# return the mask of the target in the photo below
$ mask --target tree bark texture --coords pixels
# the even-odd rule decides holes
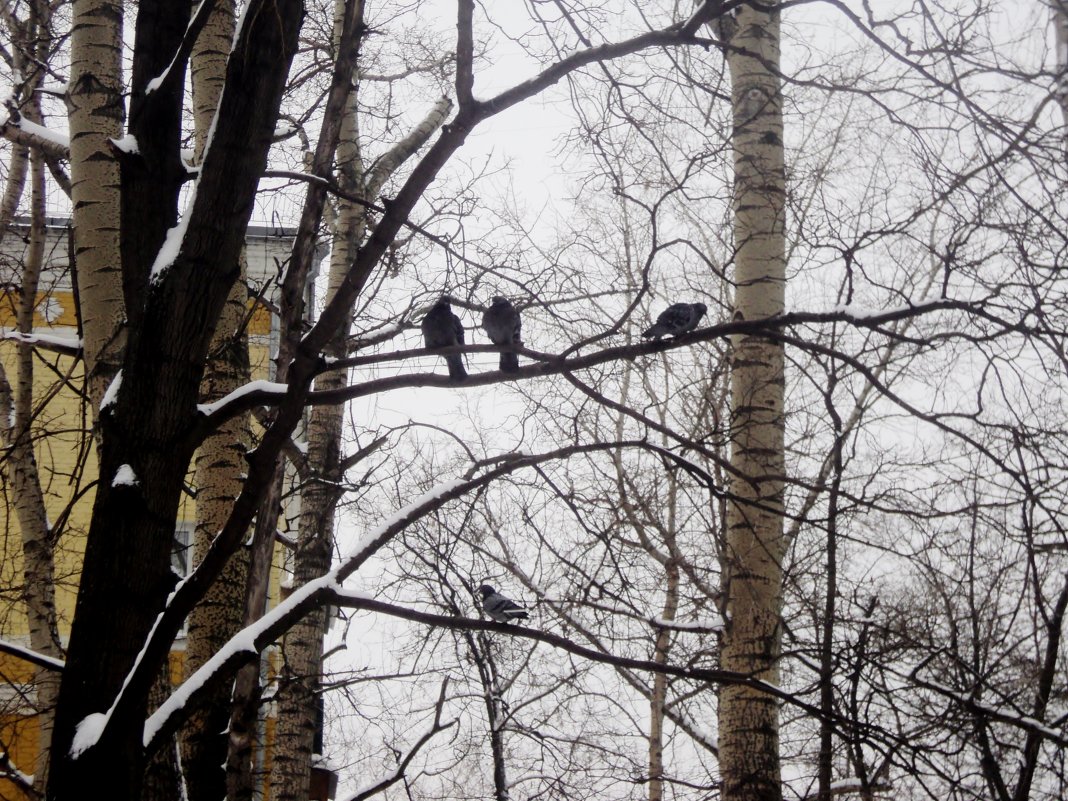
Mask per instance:
[[[196,519],[192,545],[192,566],[199,564],[229,516],[234,500],[240,492],[247,451],[251,443],[249,414],[242,414],[227,421],[203,441],[195,457]],[[228,749],[230,687],[223,682],[189,720],[183,736],[183,765],[189,798],[220,799],[226,797],[225,767]],[[219,577],[189,617],[186,662],[187,676],[199,668],[242,626],[248,569],[247,548],[235,552]],[[226,60],[233,37],[234,14],[231,2],[218,2],[199,36],[191,54],[190,69],[193,97],[197,162],[201,159],[225,80]],[[201,388],[202,400],[215,401],[250,380],[248,345],[243,326],[247,310],[247,289],[242,279],[235,282],[219,320]]]
[[[17,519],[21,540],[23,577],[21,599],[26,616],[30,649],[56,659],[63,656],[58,634],[55,602],[54,537],[49,524],[34,447],[33,417],[34,395],[33,345],[19,341],[16,345],[16,376],[13,388],[6,375],[0,376],[0,418],[3,422],[3,441],[7,450],[0,464],[10,489],[14,515]],[[34,309],[44,257],[45,187],[43,157],[37,152],[30,153],[31,222],[27,258],[23,268],[16,322],[19,333],[32,334]],[[60,676],[53,670],[38,668],[35,673],[35,712],[38,718],[38,758],[34,768],[34,787],[43,791],[48,774],[48,756]],[[39,121],[38,115],[26,111],[29,118]]]
[[[649,801],[662,801],[664,794],[663,727],[667,700],[668,678],[663,672],[654,675],[650,703],[649,766],[649,786],[648,797]],[[671,621],[675,619],[678,609],[678,597],[680,573],[678,563],[673,559],[669,559],[664,566],[666,583],[664,604],[661,615],[663,620]],[[660,628],[657,633],[653,660],[658,664],[667,664],[670,655],[672,634],[668,628]],[[669,529],[673,537],[673,523]]]
[[[196,408],[204,366],[217,322],[238,276],[238,262],[258,180],[264,168],[283,87],[295,49],[304,6],[296,0],[265,4],[253,0],[227,66],[227,89],[220,100],[219,123],[206,153],[185,218],[186,230],[172,262],[161,265],[153,281],[146,280],[151,263],[123,264],[132,286],[143,286],[144,313],[131,317],[132,335],[124,358],[121,384],[112,384],[113,401],[101,415],[100,472],[56,722],[49,799],[80,797],[86,787],[107,786],[114,799],[140,799],[145,757],[142,732],[149,689],[180,622],[171,618],[144,652],[140,669],[130,670],[174,583],[169,561],[186,467],[196,445]],[[71,752],[76,730],[88,715],[106,711],[122,689],[102,734],[84,750]],[[168,12],[189,11],[146,1],[139,5],[138,24],[170,36],[174,28],[158,21]],[[151,94],[140,108],[149,118],[170,119],[176,93]],[[126,185],[130,194],[165,191],[139,179]],[[131,258],[147,258],[149,231],[139,245],[122,249]],[[113,482],[121,466],[129,465],[138,479],[136,484]],[[135,66],[134,94],[148,70]],[[180,86],[181,74],[168,78]],[[128,197],[123,209],[137,205]],[[162,205],[145,197],[158,211]]]
[[[3,194],[0,198],[0,242],[2,242],[15,215],[22,197],[29,168],[29,147],[13,143],[11,147]]]
[[[70,137],[72,206],[76,276],[80,305],[85,368],[94,424],[106,389],[120,368],[125,341],[120,242],[121,196],[119,165],[113,155],[111,140],[121,138],[124,120],[121,38],[124,5],[119,0],[74,0],[72,5],[71,68],[67,100]]]
[[[782,565],[785,549],[783,530],[783,438],[784,360],[782,344],[757,336],[738,336],[733,343],[732,371],[731,458],[733,467],[727,523],[726,581],[728,623],[722,654],[722,667],[774,683],[778,681],[781,644]],[[725,19],[727,60],[732,81],[735,238],[735,319],[753,320],[778,315],[784,311],[785,271],[784,212],[785,191],[781,86],[779,78],[779,13],[742,5],[732,19]],[[724,800],[733,801],[777,801],[781,796],[777,703],[774,698],[755,689],[732,685],[721,688],[719,717],[720,761]]]
[[[324,610],[318,608],[292,628],[283,642],[283,664],[278,695],[278,711],[270,780],[271,796],[278,801],[301,801],[307,799],[321,690],[323,643],[327,622]],[[294,556],[294,583],[297,587],[328,572],[333,551],[335,512],[342,475],[340,459],[344,406],[315,406],[310,413],[307,430],[309,472],[302,487],[297,547]],[[328,281],[328,295],[332,297],[348,271],[367,227],[364,207],[339,198],[334,230]],[[364,172],[360,153],[356,87],[352,87],[344,107],[336,155],[339,186],[348,193],[363,193]],[[347,370],[328,372],[316,378],[316,389],[333,389],[347,385]],[[328,345],[327,353],[338,358],[346,357],[349,326],[344,324]],[[335,10],[335,39],[340,41],[345,0]]]
[[[1054,67],[1058,75],[1056,91],[1058,100],[1062,111],[1065,126],[1068,126],[1068,0],[1051,0],[1052,22],[1054,30],[1055,48],[1055,60]],[[1064,137],[1068,142],[1068,134]]]
[[[195,457],[196,521],[193,537],[192,565],[198,565],[230,515],[234,498],[240,493],[245,464],[245,458],[251,439],[248,414],[243,414],[228,421],[203,442]],[[243,546],[232,555],[225,569],[189,617],[187,641],[186,670],[187,676],[203,665],[243,624],[248,575],[248,548]],[[191,798],[220,799],[226,796],[225,769],[228,747],[227,734],[231,695],[230,687],[224,683],[218,687],[210,700],[204,703],[187,725],[183,761]],[[205,400],[216,400],[249,380],[248,340],[239,332],[246,313],[247,294],[244,284],[239,281],[235,285],[222,316],[204,380],[203,395]]]

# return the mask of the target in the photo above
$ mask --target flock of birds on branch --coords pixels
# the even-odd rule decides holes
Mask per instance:
[[[452,311],[450,299],[445,295],[430,310],[420,323],[426,349],[441,349],[465,344],[465,332],[459,317]],[[507,348],[522,346],[520,313],[506,297],[494,296],[482,319],[482,328],[494,345]],[[643,332],[642,338],[658,340],[666,336],[677,336],[695,329],[708,309],[704,303],[675,303],[660,313],[654,325]],[[467,375],[461,353],[444,355],[451,380],[463,380]],[[520,369],[517,352],[505,350],[500,355],[499,367],[502,372],[515,373]]]
[[[449,296],[440,299],[422,319],[421,328],[426,349],[448,348],[465,344],[465,331],[460,319],[452,310]],[[509,300],[500,296],[494,296],[482,319],[482,328],[494,345],[505,348],[522,346],[520,313]],[[656,323],[642,333],[642,338],[658,340],[666,336],[678,336],[695,329],[708,309],[701,303],[675,303],[659,314]],[[482,608],[486,615],[498,623],[514,623],[528,618],[528,613],[523,607],[500,593],[487,583],[478,588],[482,596]],[[444,354],[451,380],[463,380],[467,375],[461,354]],[[499,368],[504,373],[515,373],[520,369],[516,351],[506,350],[500,354]]]

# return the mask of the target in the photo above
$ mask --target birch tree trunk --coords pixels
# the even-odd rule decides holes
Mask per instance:
[[[33,346],[27,342],[16,343],[15,380],[13,388],[5,371],[0,366],[0,440],[6,448],[0,467],[10,489],[11,509],[18,524],[21,539],[22,575],[21,603],[25,614],[30,649],[60,660],[63,655],[58,632],[55,602],[55,533],[49,523],[34,445],[34,391]],[[45,223],[46,211],[45,160],[43,152],[16,144],[12,148],[8,178],[0,208],[0,242],[22,199],[28,177],[30,192],[30,226],[27,252],[16,310],[16,331],[27,335],[33,332],[35,309],[45,257]],[[39,1],[29,4],[27,18],[21,23],[12,15],[6,20],[11,37],[11,57],[14,74],[26,80],[12,100],[26,119],[37,124],[44,122],[39,91],[43,73],[35,65],[48,63],[53,46],[50,5]],[[42,795],[48,778],[49,753],[60,675],[55,671],[37,667],[34,674],[34,710],[38,724],[37,757],[33,769],[33,790]]]
[[[14,217],[23,194],[29,163],[29,147],[13,143],[8,166],[3,196],[0,200],[0,242],[2,242]]]
[[[722,667],[774,683],[778,681],[781,644],[782,562],[786,545],[783,533],[783,434],[784,360],[782,344],[757,335],[740,335],[733,342],[731,436],[732,473],[727,523],[726,586],[728,622],[722,655]],[[785,190],[781,85],[777,74],[779,61],[779,11],[741,5],[735,17],[723,19],[732,92],[735,181],[735,320],[757,320],[781,314],[784,308],[785,274],[784,207]],[[775,801],[781,797],[777,701],[772,697],[751,688],[734,685],[720,691],[719,732],[723,798],[732,801]]]
[[[278,696],[278,714],[271,777],[271,797],[280,801],[301,801],[308,797],[311,761],[317,727],[317,715],[324,636],[327,622],[324,608],[318,607],[291,629],[283,641],[283,668]],[[319,406],[311,410],[307,431],[309,475],[302,489],[297,548],[294,559],[294,585],[298,587],[328,572],[333,550],[334,514],[339,495],[341,438],[344,406]],[[329,293],[332,297],[351,263],[364,230],[363,208],[340,199],[329,270]],[[362,169],[357,140],[356,99],[353,91],[346,106],[337,153],[340,186],[349,193],[362,191]],[[333,371],[316,379],[316,389],[337,389],[347,384],[347,371]],[[343,357],[349,330],[346,325],[328,345],[329,356]]]
[[[648,797],[649,801],[662,801],[664,794],[663,731],[668,684],[667,676],[661,672],[654,675],[650,704],[649,767],[649,786]],[[678,607],[678,596],[680,573],[678,563],[673,559],[669,559],[664,566],[666,583],[664,604],[661,616],[663,620],[670,621],[675,619]],[[670,655],[672,632],[667,628],[660,628],[657,633],[653,660],[658,664],[667,664]]]
[[[321,690],[323,643],[327,623],[324,610],[319,608],[308,615],[288,632],[283,648],[284,664],[278,699],[278,716],[271,776],[271,797],[280,801],[307,799]],[[345,407],[324,405],[312,408],[307,429],[309,475],[303,487],[294,573],[294,586],[300,586],[328,572],[333,552],[335,512],[344,475],[341,451]],[[417,128],[380,159],[370,176],[365,172],[360,147],[355,88],[346,104],[337,151],[338,185],[346,192],[372,201],[395,170],[419,149],[442,124],[452,106],[446,99],[439,102]],[[338,292],[366,234],[367,220],[365,206],[339,197],[328,279],[328,302]],[[342,326],[325,349],[327,357],[343,358],[347,357],[349,326]],[[316,390],[339,389],[347,384],[347,371],[335,371],[322,374],[316,381]],[[336,16],[340,19],[341,3]]]
[[[49,525],[33,443],[33,344],[19,341],[16,346],[16,376],[13,388],[0,368],[0,418],[3,422],[3,441],[6,446],[5,458],[0,461],[11,495],[21,537],[23,582],[21,598],[26,615],[30,649],[51,657],[63,658],[56,621],[53,535]],[[44,258],[45,232],[45,196],[43,156],[35,151],[30,153],[31,221],[28,253],[23,272],[20,300],[16,312],[17,330],[26,334],[32,333],[35,302]],[[48,776],[48,755],[59,683],[59,673],[39,667],[35,673],[35,710],[39,725],[37,762],[34,768],[34,789],[42,792]],[[28,110],[25,116],[39,123],[39,115]]]
[[[228,518],[234,501],[240,491],[247,450],[251,442],[248,414],[242,414],[228,421],[206,438],[195,456],[196,522],[193,538],[192,564],[199,564]],[[186,666],[187,676],[199,668],[242,626],[248,569],[248,548],[241,548],[230,558],[224,571],[189,617]],[[227,727],[231,692],[228,684],[222,684],[189,722],[184,737],[183,766],[190,799],[224,799],[226,792]],[[196,140],[196,158],[199,163],[225,78],[226,64],[234,32],[233,3],[218,1],[199,37],[190,60]],[[225,304],[212,344],[201,389],[202,400],[211,402],[249,381],[250,372],[247,339],[242,329],[246,313],[247,297],[242,257],[241,274]]]
[[[125,336],[123,328],[125,313],[121,267],[120,234],[121,181],[118,161],[113,157],[110,141],[123,136],[124,113],[121,44],[124,5],[117,0],[72,0],[71,67],[68,94],[74,259],[80,305],[85,369],[95,426],[102,396],[121,365]]]
[[[1065,125],[1068,126],[1068,0],[1051,0],[1052,22],[1054,28],[1055,48],[1055,66],[1058,76],[1056,89],[1058,100],[1062,110]]]

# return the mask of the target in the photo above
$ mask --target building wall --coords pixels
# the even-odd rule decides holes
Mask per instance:
[[[56,544],[56,588],[60,635],[65,641],[73,613],[85,537],[91,514],[96,465],[88,430],[91,414],[81,393],[83,378],[80,361],[39,348],[34,358],[34,417],[32,428],[49,523],[60,535]],[[268,378],[271,373],[270,358],[276,339],[269,310],[276,284],[293,242],[289,231],[250,229],[246,249],[250,295],[261,295],[268,303],[250,301],[247,327],[253,378]],[[0,767],[5,755],[17,769],[30,773],[37,755],[37,724],[33,715],[33,668],[24,661],[0,652]],[[34,333],[73,339],[77,337],[77,301],[72,284],[68,253],[68,230],[62,220],[52,220],[47,232],[46,262],[35,304]],[[0,638],[24,646],[28,645],[26,618],[19,601],[22,578],[21,542],[18,522],[11,510],[11,488],[0,478]],[[0,249],[0,361],[9,382],[13,383],[17,349],[10,336],[15,327],[27,243],[17,228],[8,232]],[[176,685],[182,677],[184,642],[178,641],[172,654],[171,673]],[[182,505],[178,527],[191,529],[196,510],[187,496]],[[22,797],[11,781],[0,779],[0,800]],[[275,569],[269,603],[276,601],[281,570]],[[281,553],[276,554],[276,566],[284,559]],[[283,517],[295,520],[291,509]]]

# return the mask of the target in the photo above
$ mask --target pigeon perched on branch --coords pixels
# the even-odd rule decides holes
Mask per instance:
[[[422,320],[421,325],[425,346],[429,349],[442,348],[464,344],[464,330],[460,320],[452,311],[449,297],[442,297],[431,309]],[[445,355],[450,377],[454,380],[462,380],[468,375],[463,363],[462,354]]]
[[[521,344],[521,320],[518,312],[509,300],[500,296],[494,296],[490,308],[483,313],[482,326],[491,341],[497,346],[511,346]],[[499,362],[500,371],[513,373],[518,371],[519,367],[518,356],[513,352],[501,352]]]
[[[492,620],[502,623],[509,623],[528,618],[528,614],[522,606],[499,593],[491,585],[482,585],[479,589],[483,596],[482,605],[484,611]]]
[[[658,316],[656,323],[642,334],[643,338],[653,338],[657,340],[665,336],[677,336],[695,329],[707,310],[706,304],[700,303],[677,303],[671,305]]]

